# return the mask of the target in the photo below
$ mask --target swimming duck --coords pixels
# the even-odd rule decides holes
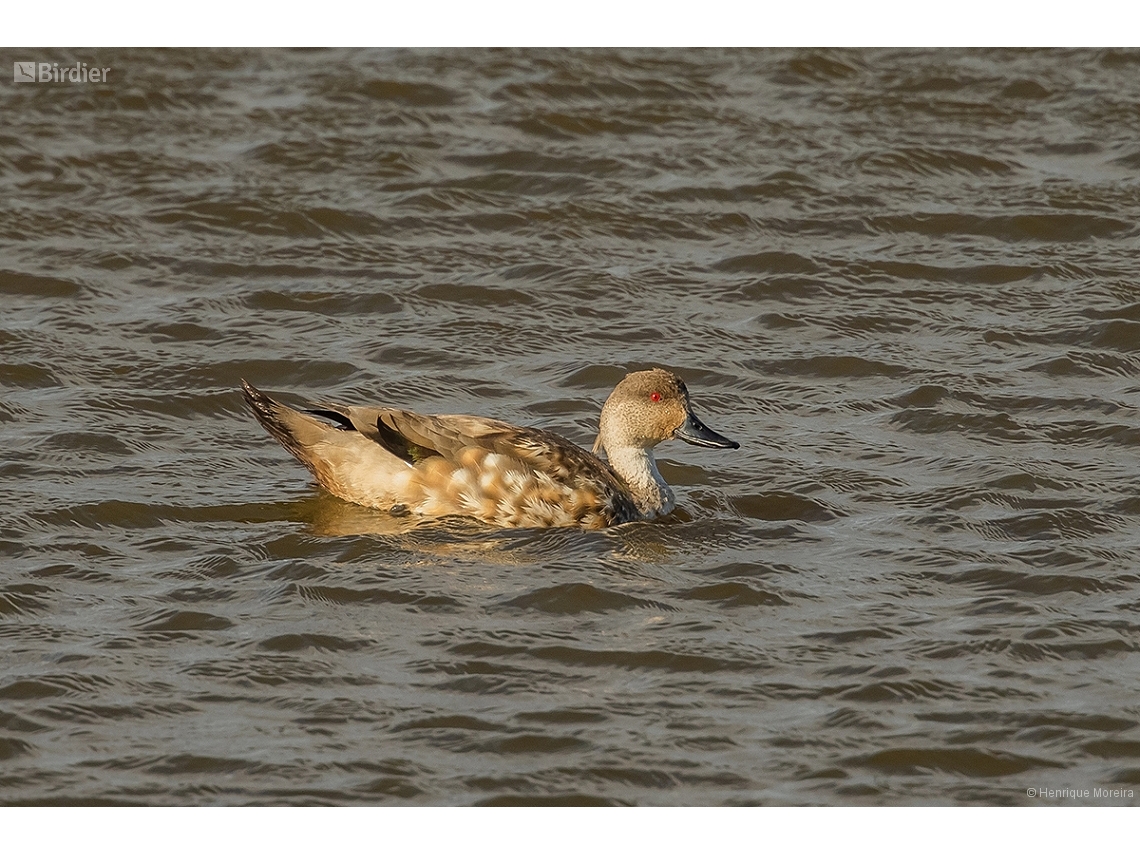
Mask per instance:
[[[591,453],[555,433],[469,415],[424,415],[395,408],[321,405],[301,411],[280,403],[243,380],[243,393],[257,420],[281,445],[307,467],[321,487],[347,501],[379,509],[431,517],[463,515],[502,527],[575,526],[592,529],[669,514],[675,506],[674,494],[658,471],[652,448],[671,437],[705,447],[739,448],[739,444],[707,428],[693,413],[685,384],[675,373],[658,368],[628,374],[611,393],[602,409],[599,432]],[[604,449],[608,464],[596,455]]]

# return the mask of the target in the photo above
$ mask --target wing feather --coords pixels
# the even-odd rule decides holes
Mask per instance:
[[[625,496],[629,490],[608,465],[594,455],[556,434],[540,429],[515,426],[495,419],[464,415],[424,415],[403,410],[384,409],[377,411],[375,422],[393,430],[413,445],[458,463],[464,449],[475,447],[518,460],[525,468],[543,473],[559,483],[568,484],[583,480],[593,480],[610,492]],[[366,433],[371,436],[379,432],[374,429]]]
[[[541,429],[515,426],[496,419],[466,415],[426,415],[395,408],[349,407],[321,404],[320,412],[346,429],[354,429],[413,467],[431,458],[440,457],[458,466],[463,466],[463,451],[476,448],[517,460],[521,469],[543,473],[555,482],[569,486],[593,486],[600,495],[608,496],[619,519],[637,519],[638,513],[627,487],[609,465],[593,454],[558,435]]]

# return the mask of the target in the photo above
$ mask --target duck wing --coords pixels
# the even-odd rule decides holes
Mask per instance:
[[[357,431],[409,465],[415,465],[428,458],[438,456],[453,461],[463,448],[479,444],[480,439],[510,426],[494,420],[468,416],[432,416],[399,409],[323,404],[306,411],[336,423],[342,430]]]
[[[356,430],[411,466],[436,456],[459,464],[464,450],[476,448],[517,460],[524,468],[543,473],[559,483],[572,484],[584,479],[595,481],[609,492],[625,496],[628,490],[611,468],[599,458],[559,435],[541,429],[521,427],[494,419],[467,415],[427,415],[394,408],[344,407],[332,405],[310,410],[313,414],[334,420],[345,430]]]

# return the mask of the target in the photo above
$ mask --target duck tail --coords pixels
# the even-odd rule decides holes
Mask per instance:
[[[243,395],[258,423],[288,451],[308,468],[314,470],[312,447],[326,437],[328,433],[337,429],[312,416],[276,401],[243,379],[242,384]]]

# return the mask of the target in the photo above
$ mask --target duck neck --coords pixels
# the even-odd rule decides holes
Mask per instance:
[[[612,450],[606,447],[607,458],[611,466],[627,485],[640,512],[647,518],[668,514],[675,507],[674,494],[659,472],[652,449],[639,447],[619,447]]]

